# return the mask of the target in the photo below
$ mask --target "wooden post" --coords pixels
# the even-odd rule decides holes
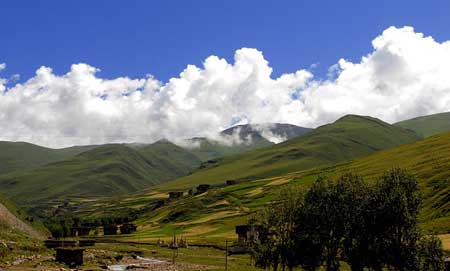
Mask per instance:
[[[175,263],[175,249],[172,249],[173,253],[172,262],[173,266]]]
[[[228,242],[226,239],[226,245],[225,260],[225,271],[228,271]]]
[[[172,262],[173,266],[175,263],[175,259],[177,255],[178,257],[178,247],[177,243],[175,230],[174,229],[173,236],[173,241],[172,245],[173,255]],[[175,253],[175,249],[176,251],[176,256]]]

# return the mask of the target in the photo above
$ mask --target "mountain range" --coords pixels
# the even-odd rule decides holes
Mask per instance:
[[[358,161],[364,157],[403,146],[411,146],[415,151],[415,142],[419,142],[424,137],[450,130],[446,124],[450,122],[450,113],[428,116],[393,124],[388,124],[378,119],[366,116],[347,115],[332,123],[313,129],[308,129],[286,124],[241,125],[222,131],[221,136],[235,138],[234,142],[226,144],[217,140],[202,138],[190,139],[191,146],[179,146],[166,140],[162,140],[151,144],[111,144],[96,146],[80,146],[62,149],[51,149],[20,142],[0,142],[0,190],[21,206],[30,210],[37,206],[46,206],[66,200],[107,198],[112,196],[121,197],[144,191],[148,193],[190,189],[200,184],[222,184],[227,180],[234,180],[245,183],[266,178],[275,178],[296,172],[307,172],[317,168],[332,167],[337,164]],[[275,141],[281,139],[286,141],[276,144],[268,139]]]
[[[92,197],[121,195],[135,191],[179,177],[187,175],[202,164],[207,157],[223,156],[273,144],[248,125],[226,129],[221,135],[238,136],[239,142],[227,145],[206,138],[202,140],[202,145],[196,148],[183,148],[165,140],[161,140],[152,144],[111,144],[96,146],[83,146],[60,149],[52,149],[21,142],[2,142],[0,160],[1,167],[0,184],[1,191],[6,192],[22,204],[27,205],[39,202],[46,202],[62,197]],[[264,124],[264,129],[279,137],[291,137],[310,131],[308,129],[286,124],[275,124],[269,128]]]

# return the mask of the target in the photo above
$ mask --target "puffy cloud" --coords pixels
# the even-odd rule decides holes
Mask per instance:
[[[20,140],[55,147],[84,144],[97,144],[111,142],[150,142],[163,138],[178,141],[191,136],[206,136],[219,139],[217,133],[235,123],[277,121],[283,120],[287,114],[278,109],[293,102],[291,96],[303,86],[312,75],[306,71],[299,71],[293,74],[287,74],[275,80],[270,77],[272,70],[260,51],[244,48],[236,52],[234,65],[215,56],[207,57],[202,68],[190,65],[177,77],[164,84],[150,76],[142,79],[118,78],[110,80],[97,77],[98,69],[86,64],[75,64],[67,74],[60,76],[54,74],[51,68],[41,67],[36,71],[36,75],[22,84],[18,84],[8,89],[0,97],[0,123],[2,140]],[[221,139],[225,142],[235,142],[230,139]]]
[[[417,116],[450,110],[450,42],[438,43],[431,37],[426,37],[421,33],[415,33],[413,27],[396,28],[391,26],[372,42],[374,51],[368,55],[363,57],[359,63],[354,63],[341,59],[338,64],[338,74],[336,79],[322,82],[312,82],[301,94],[305,113],[309,114],[309,119],[305,118],[296,122],[306,125],[317,125],[334,120],[338,116],[348,113],[363,114],[375,116],[389,122],[393,122]]]
[[[49,67],[41,67],[36,71],[36,75],[25,82],[6,88],[6,79],[0,79],[0,140],[21,140],[54,147],[84,144],[97,144],[109,142],[150,142],[163,138],[176,141],[195,136],[217,137],[219,131],[235,124],[281,122],[313,127],[335,120],[346,113],[370,115],[392,122],[416,116],[450,110],[450,41],[441,43],[414,31],[412,27],[397,28],[391,27],[373,40],[373,51],[356,63],[342,59],[330,69],[330,77],[326,80],[315,80],[311,71],[301,70],[272,79],[272,69],[262,53],[255,49],[244,48],[236,51],[233,64],[216,56],[207,57],[201,68],[190,64],[176,77],[164,83],[150,76],[139,79],[124,77],[109,80],[98,77],[98,69],[86,64],[75,64],[65,75],[55,75]]]

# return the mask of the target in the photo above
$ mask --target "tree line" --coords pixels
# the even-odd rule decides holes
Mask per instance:
[[[119,224],[128,223],[135,220],[137,217],[133,214],[126,216],[116,216],[104,217],[96,219],[81,219],[78,217],[62,217],[54,219],[50,219],[44,220],[44,224],[50,232],[54,238],[58,239],[60,238],[71,237],[71,227],[96,227],[105,226],[113,224]]]
[[[392,169],[382,175],[377,182],[370,184],[364,181],[362,177],[352,174],[346,174],[335,181],[320,176],[308,190],[290,189],[283,192],[276,204],[271,204],[265,208],[254,223],[258,225],[258,237],[250,246],[256,265],[262,268],[289,270],[299,267],[307,271],[313,271],[324,265],[327,271],[338,271],[342,262],[346,262],[353,271],[371,270],[376,271],[386,270],[407,271],[433,271],[444,270],[443,253],[441,241],[435,236],[422,234],[418,226],[418,217],[421,201],[418,184],[415,178],[401,169]]]

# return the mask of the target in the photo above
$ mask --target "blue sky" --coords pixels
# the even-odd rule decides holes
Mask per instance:
[[[182,144],[184,139],[196,136],[207,136],[231,145],[236,138],[221,138],[219,132],[235,124],[286,123],[313,128],[333,121],[347,114],[369,115],[391,123],[419,116],[450,111],[450,1],[405,1],[401,0],[353,1],[294,1],[232,0],[224,1],[202,0],[181,1],[49,0],[36,1],[2,0],[0,4],[0,131],[0,140],[29,142],[54,147],[122,142],[151,142],[163,138]],[[282,139],[266,133],[268,139],[278,143]],[[331,66],[334,76],[327,76]]]
[[[383,1],[263,1],[259,0],[217,1],[204,0],[188,1],[165,0],[161,1],[119,1],[113,0],[43,1],[4,0],[0,2],[0,63],[5,62],[8,66],[4,74],[21,74],[22,80],[32,76],[37,68],[43,65],[52,67],[57,74],[67,73],[72,63],[84,62],[101,69],[101,76],[108,78],[126,75],[135,78],[150,73],[160,80],[164,81],[179,74],[188,64],[200,65],[208,55],[217,55],[231,61],[235,50],[242,47],[248,47],[260,49],[274,70],[274,76],[302,68],[308,68],[311,64],[321,63],[315,72],[316,76],[324,75],[329,66],[336,63],[340,57],[355,61],[372,50],[370,41],[389,26],[413,25],[416,30],[432,36],[438,41],[450,38],[450,1]]]

